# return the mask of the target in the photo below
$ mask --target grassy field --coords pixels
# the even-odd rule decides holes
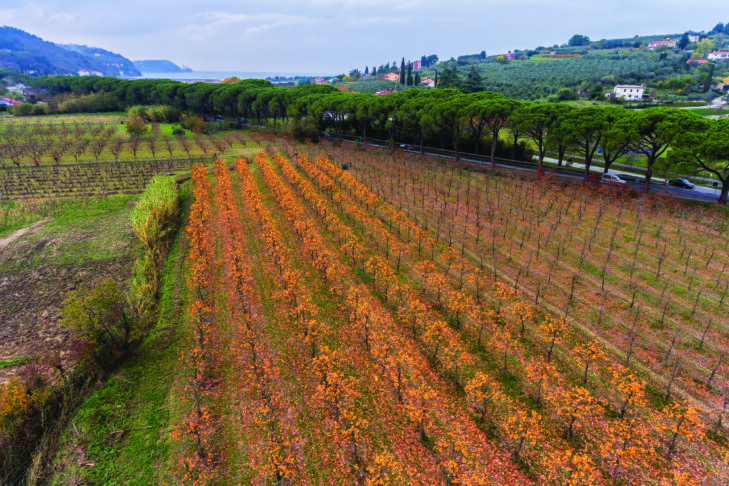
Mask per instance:
[[[75,482],[136,484],[140,481],[224,484],[662,484],[705,484],[706,477],[727,480],[724,389],[728,385],[722,357],[727,345],[727,216],[714,208],[502,172],[471,172],[439,161],[377,149],[355,149],[334,144],[304,145],[268,140],[266,152],[230,167],[220,162],[213,173],[195,168],[188,225],[168,261],[161,307],[162,323],[135,358],[84,406],[67,431],[52,468],[54,485]]]

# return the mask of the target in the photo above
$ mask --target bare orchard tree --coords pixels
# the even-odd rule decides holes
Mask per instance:
[[[116,137],[112,139],[109,150],[113,154],[115,161],[118,161],[119,155],[122,149],[124,141],[121,137]]]
[[[151,153],[152,153],[153,159],[156,159],[156,152],[157,150],[155,137],[153,136],[151,137],[146,139],[147,145]]]
[[[182,148],[185,152],[187,154],[188,158],[190,157],[191,145],[189,140],[183,135],[177,137],[178,144],[182,147]]]
[[[141,137],[135,135],[130,137],[129,142],[130,149],[132,153],[135,160],[137,159],[137,155],[141,141]]]
[[[171,140],[169,137],[165,137],[164,139],[165,147],[171,158],[173,155],[174,148],[173,148]]]

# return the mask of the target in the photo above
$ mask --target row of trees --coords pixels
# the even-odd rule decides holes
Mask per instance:
[[[280,121],[294,128],[309,125],[318,132],[333,130],[340,138],[346,133],[357,133],[366,141],[368,137],[388,138],[392,143],[403,141],[417,144],[423,150],[424,145],[451,146],[458,161],[465,140],[477,154],[484,140],[490,145],[493,166],[500,137],[509,131],[514,159],[520,141],[530,140],[537,149],[539,172],[547,150],[556,150],[560,166],[567,151],[580,154],[584,159],[586,180],[595,155],[601,147],[606,170],[625,153],[636,151],[645,155],[647,192],[653,171],[658,161],[675,164],[685,172],[706,171],[715,173],[724,186],[720,201],[727,202],[729,159],[721,141],[729,138],[729,124],[725,121],[709,121],[685,110],[662,108],[632,111],[617,107],[591,107],[579,109],[560,103],[532,104],[509,99],[492,92],[464,94],[455,89],[408,90],[381,97],[365,94],[342,93],[328,85],[306,85],[293,88],[278,88],[263,80],[247,80],[232,84],[182,83],[165,80],[145,80],[133,81],[104,78],[59,78],[44,78],[36,82],[51,94],[67,92],[87,93],[105,91],[134,104],[167,104],[180,110],[254,119],[259,124],[277,128]],[[671,157],[662,158],[673,147]]]

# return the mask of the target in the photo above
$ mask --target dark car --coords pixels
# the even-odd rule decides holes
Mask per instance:
[[[403,150],[413,150],[413,147],[411,145],[407,144],[401,144],[400,147]]]
[[[321,136],[325,138],[326,139],[333,139],[334,137],[333,135],[325,131],[326,132],[321,132]]]
[[[683,178],[679,178],[677,179],[673,179],[669,181],[669,184],[676,187],[688,189],[692,189],[695,188],[695,185],[687,180]]]

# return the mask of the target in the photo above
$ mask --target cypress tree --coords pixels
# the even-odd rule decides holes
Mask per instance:
[[[405,85],[406,79],[405,68],[404,57],[403,57],[401,62],[400,75],[400,80],[399,80],[401,85]]]

